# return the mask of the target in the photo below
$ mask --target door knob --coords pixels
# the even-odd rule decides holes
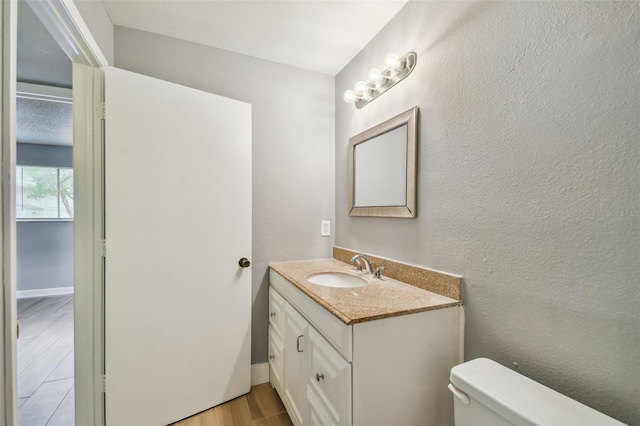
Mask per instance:
[[[244,257],[240,259],[239,262],[238,261],[240,267],[245,268],[249,267],[250,266],[250,262],[246,257],[245,259]]]

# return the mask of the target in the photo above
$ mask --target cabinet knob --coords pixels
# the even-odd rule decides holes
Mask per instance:
[[[276,315],[276,313],[275,312],[271,312],[270,315],[270,317],[275,317]]]
[[[317,373],[316,372],[315,377],[318,382],[322,379],[324,379],[324,375],[319,373]]]

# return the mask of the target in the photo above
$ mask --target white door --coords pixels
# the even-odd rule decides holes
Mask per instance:
[[[106,419],[108,426],[133,425],[166,425],[246,393],[250,391],[251,270],[239,267],[239,259],[251,256],[251,112],[248,104],[114,68],[107,68],[105,84],[106,111],[105,194],[106,233],[105,324]]]

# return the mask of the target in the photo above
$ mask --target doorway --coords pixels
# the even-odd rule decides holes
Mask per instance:
[[[17,48],[16,141],[16,274],[17,318],[20,329],[17,344],[18,426],[54,425],[71,426],[75,424],[74,391],[74,213],[73,158],[72,63],[27,3],[18,1]]]
[[[4,368],[0,369],[0,417],[5,424],[19,424],[19,406],[24,407],[43,384],[72,385],[74,392],[69,388],[60,403],[55,404],[53,414],[35,424],[58,424],[75,412],[75,424],[104,425],[103,362],[103,243],[104,233],[103,202],[103,142],[101,104],[103,100],[103,70],[108,64],[73,3],[60,0],[21,0],[17,2],[2,2],[0,28],[2,34],[2,66],[0,70],[2,117],[1,123],[2,139],[1,157],[3,208],[0,214],[2,221],[1,237],[3,249],[0,318],[0,332],[3,343],[0,360]],[[60,223],[66,221],[73,227],[73,267],[70,275],[67,262],[66,274],[72,278],[53,283],[55,290],[48,290],[43,294],[27,293],[23,291],[44,289],[19,289],[18,275],[25,278],[36,269],[27,268],[19,275],[17,210],[18,204],[18,157],[25,159],[17,143],[16,112],[20,97],[39,100],[57,98],[59,104],[70,103],[69,95],[53,93],[61,89],[59,84],[24,77],[17,91],[17,72],[18,8],[30,8],[66,56],[66,64],[72,63],[72,84],[61,85],[67,89],[73,86],[73,149],[73,169],[63,164],[49,165],[49,172],[56,177],[47,181],[55,183],[57,197],[49,198],[50,205],[26,209],[32,214],[50,208],[56,212]],[[56,367],[57,371],[34,373],[36,389],[29,399],[20,394],[19,371],[26,363],[18,360],[18,305],[22,305],[21,319],[34,318],[36,305],[66,318],[50,330],[71,330],[72,334],[61,335],[47,347],[73,346]],[[30,352],[35,352],[38,329],[23,325],[21,338],[32,337]],[[29,300],[25,295],[49,298],[42,301]],[[73,180],[73,188],[62,188],[69,180]],[[30,85],[38,81],[36,91]],[[64,296],[56,301],[51,296]],[[66,293],[54,295],[46,292]],[[48,87],[42,94],[41,87]],[[69,300],[72,291],[73,303]]]

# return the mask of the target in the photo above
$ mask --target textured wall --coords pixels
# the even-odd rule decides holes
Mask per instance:
[[[410,2],[336,78],[336,195],[337,245],[463,275],[467,319],[466,358],[489,357],[624,422],[640,425],[640,316],[638,291],[640,278],[640,219],[639,162],[640,140],[640,2]],[[351,218],[347,215],[347,138],[416,105],[421,108],[419,156],[418,213],[417,219]],[[391,51],[401,54],[411,50],[418,53],[418,66],[407,79],[360,111],[341,101],[342,93],[383,61],[384,55]]]
[[[267,268],[269,262],[330,257],[334,239],[320,236],[320,220],[334,218],[334,79],[328,76],[171,38],[121,27],[115,27],[116,65],[121,68],[246,102],[252,104],[253,196],[253,221],[252,276],[253,286],[252,363],[267,362],[268,286]],[[206,224],[202,226],[224,226],[220,224]]]
[[[16,234],[17,244],[17,291],[66,287],[72,287],[74,283],[74,265],[73,252],[74,248],[73,233],[73,221],[48,221],[18,221]],[[21,165],[65,167],[72,167],[72,146],[57,146],[17,143],[17,164]]]

